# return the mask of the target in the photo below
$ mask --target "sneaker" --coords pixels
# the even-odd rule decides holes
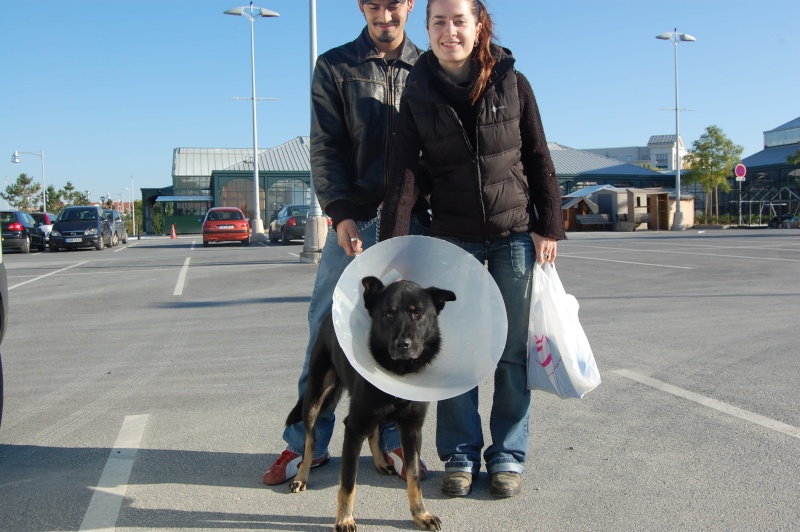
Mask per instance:
[[[490,494],[495,497],[500,498],[506,498],[515,496],[521,491],[522,483],[522,479],[521,474],[514,472],[509,472],[503,471],[492,474],[491,477]]]
[[[457,471],[450,472],[445,472],[443,479],[441,490],[443,494],[453,497],[462,497],[468,495],[471,490],[473,482],[477,475],[475,475],[469,472]]]
[[[404,463],[403,453],[401,448],[397,448],[392,451],[384,454],[385,459],[392,465],[398,475],[405,480],[406,478]],[[425,462],[420,456],[419,463],[419,480],[424,480],[427,475],[427,467]]]
[[[263,483],[267,485],[277,485],[285,482],[291,478],[297,475],[299,465],[302,459],[301,455],[288,450],[285,450],[266,472],[262,479]],[[311,468],[315,468],[327,464],[331,458],[326,452],[323,456],[312,461]]]

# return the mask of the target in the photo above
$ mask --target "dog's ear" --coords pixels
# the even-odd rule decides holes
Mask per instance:
[[[447,301],[455,301],[456,297],[455,293],[449,290],[442,289],[435,287],[430,287],[425,290],[431,295],[435,307],[438,315],[442,311]]]
[[[364,293],[364,303],[367,310],[371,312],[375,295],[384,289],[383,283],[377,278],[373,276],[369,276],[362,279],[362,284],[365,290]]]

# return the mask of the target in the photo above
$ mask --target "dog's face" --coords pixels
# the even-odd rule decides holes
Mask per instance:
[[[420,370],[431,362],[439,352],[441,339],[438,323],[438,316],[447,301],[455,301],[457,296],[451,291],[434,287],[424,288],[411,281],[398,281],[385,286],[378,278],[370,276],[362,279],[364,289],[364,304],[372,319],[370,334],[370,346],[371,352],[377,363],[386,369],[398,374],[414,373]]]

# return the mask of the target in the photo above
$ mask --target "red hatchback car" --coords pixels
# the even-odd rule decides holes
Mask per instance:
[[[215,207],[208,210],[202,224],[202,229],[203,245],[208,247],[211,242],[239,241],[245,246],[249,246],[250,242],[250,228],[249,223],[241,210],[235,207]]]

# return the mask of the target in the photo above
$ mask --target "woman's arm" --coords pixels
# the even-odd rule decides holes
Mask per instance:
[[[392,155],[388,162],[389,176],[389,181],[386,194],[381,209],[380,231],[379,240],[406,235],[408,231],[412,209],[417,199],[420,188],[428,189],[419,185],[417,181],[423,173],[420,172],[420,148],[421,144],[412,112],[405,98],[401,103],[397,129],[393,140]]]

